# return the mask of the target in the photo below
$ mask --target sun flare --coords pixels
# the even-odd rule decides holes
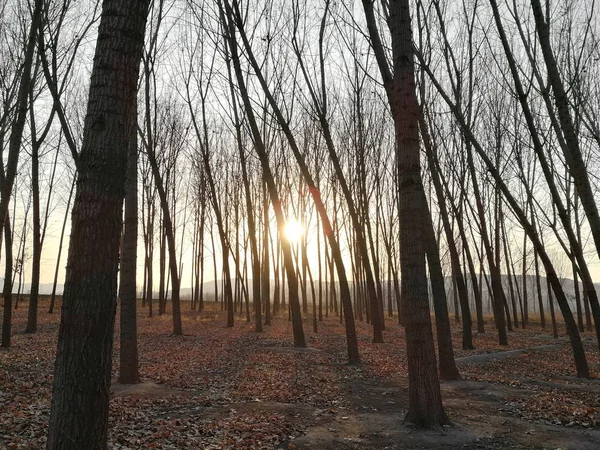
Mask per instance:
[[[287,240],[292,243],[296,243],[300,241],[304,233],[304,228],[302,224],[297,220],[293,218],[287,219],[284,229],[284,235]]]

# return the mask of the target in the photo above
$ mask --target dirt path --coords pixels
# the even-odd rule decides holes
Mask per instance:
[[[528,352],[550,351],[558,349],[562,346],[559,344],[547,344],[549,345],[544,345],[521,349],[517,349],[505,351],[479,354],[462,357],[455,359],[457,365],[483,364],[495,360],[504,359],[510,357],[518,356]]]
[[[454,424],[439,431],[423,431],[402,423],[408,407],[408,391],[400,385],[367,378],[359,381],[350,381],[346,388],[348,402],[350,406],[346,409],[322,412],[318,416],[318,424],[308,430],[306,434],[294,441],[296,448],[329,450],[346,449],[362,450],[379,449],[427,449],[436,450],[465,449],[549,449],[594,450],[600,449],[600,430],[560,426],[540,421],[529,421],[521,418],[515,406],[511,405],[511,399],[535,395],[533,391],[502,384],[473,381],[459,381],[443,382],[441,386],[446,409]],[[550,351],[559,348],[559,343],[502,352],[469,356],[457,359],[458,365],[481,364],[494,360],[518,356],[525,353]],[[600,391],[600,386],[590,386],[590,379],[582,382],[572,378],[562,383],[551,383],[540,381],[539,384],[558,389],[585,391]]]
[[[371,380],[352,384],[349,395],[352,405],[349,409],[319,413],[318,425],[309,429],[306,434],[294,441],[297,449],[337,450],[342,449],[366,450],[385,449],[429,449],[434,450],[467,449],[549,449],[594,450],[600,449],[600,430],[588,430],[530,422],[517,417],[505,400],[514,395],[522,395],[522,391],[506,386],[488,383],[467,381],[443,382],[442,392],[446,409],[453,421],[453,426],[437,431],[423,431],[404,424],[402,420],[408,405],[407,390],[390,384],[375,383]]]

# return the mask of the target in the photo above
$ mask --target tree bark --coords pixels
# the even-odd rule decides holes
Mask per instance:
[[[397,157],[400,233],[400,254],[402,293],[406,333],[409,380],[409,408],[405,420],[422,427],[440,427],[449,421],[443,407],[437,370],[428,298],[425,259],[427,237],[423,228],[432,226],[423,224],[431,220],[426,213],[426,206],[420,170],[419,133],[418,129],[419,109],[416,93],[414,70],[414,55],[410,14],[410,2],[406,0],[389,1],[389,25],[393,56],[393,73],[390,69],[377,27],[372,1],[363,0],[368,29],[393,116],[397,146]]]
[[[120,277],[119,296],[121,304],[120,313],[120,365],[118,382],[124,384],[136,384],[140,382],[138,365],[137,326],[136,285],[137,281],[136,273],[138,230],[138,204],[137,171],[138,154],[137,143],[137,127],[133,124],[128,148],[127,169],[125,184],[125,200],[124,227],[120,268]],[[137,101],[136,107],[131,119],[135,125],[137,121]]]
[[[138,76],[149,4],[149,0],[104,0],[91,79],[75,201],[72,216],[71,236],[57,350],[47,445],[48,450],[102,450],[107,449],[108,409],[117,287],[117,277],[127,156],[136,97]]]

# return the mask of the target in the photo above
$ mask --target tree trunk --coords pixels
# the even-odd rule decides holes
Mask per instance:
[[[178,273],[175,240],[173,226],[170,214],[167,196],[155,157],[154,150],[147,146],[146,150],[153,174],[160,200],[163,220],[164,233],[166,240],[169,257],[169,272],[171,279],[171,291],[173,330],[173,335],[183,335],[182,328],[180,306],[180,281]],[[166,305],[166,295],[163,293],[163,300]],[[163,313],[167,310],[163,304]]]
[[[425,261],[427,230],[432,224],[422,225],[431,219],[427,212],[420,170],[419,134],[418,130],[419,108],[415,88],[412,33],[410,18],[410,4],[408,0],[398,0],[389,3],[389,26],[391,34],[394,66],[391,73],[379,35],[372,2],[363,1],[369,33],[384,83],[394,122],[396,141],[399,198],[400,254],[402,293],[405,320],[409,381],[409,408],[405,420],[419,426],[430,427],[439,427],[449,422],[442,404],[435,354],[428,299],[426,268]]]
[[[332,254],[332,264],[331,269],[333,278],[333,260],[336,267],[340,283],[341,299],[345,313],[345,324],[349,362],[353,364],[359,362],[358,346],[357,341],[349,287],[340,248],[323,202],[318,188],[315,184],[290,130],[289,125],[283,116],[268,88],[257,63],[252,54],[248,40],[241,29],[240,34],[252,65],[270,104],[275,112],[279,123],[282,127],[297,161],[301,169],[304,180],[307,185],[322,223],[323,231],[329,242]],[[233,11],[229,10],[229,3],[226,1],[228,15],[233,16]]]
[[[35,333],[37,329],[38,303],[42,245],[41,238],[40,201],[39,176],[39,150],[40,144],[35,137],[35,128],[32,127],[32,140],[31,177],[33,220],[32,228],[33,232],[32,278],[30,289],[27,323],[25,333]],[[24,264],[23,259],[21,264]]]
[[[435,315],[439,360],[439,374],[441,379],[450,380],[456,380],[461,377],[456,366],[452,343],[452,332],[451,332],[444,278],[440,262],[439,250],[435,239],[433,227],[431,225],[426,241],[426,249]],[[429,215],[428,210],[425,214]]]
[[[108,408],[117,289],[117,278],[127,156],[136,96],[139,65],[141,59],[149,1],[105,0],[98,32],[78,174],[77,190],[72,216],[71,236],[57,350],[47,445],[48,450],[103,450],[107,448]]]
[[[66,206],[65,213],[63,221],[59,243],[57,258],[53,282],[53,286],[50,300],[49,311],[48,311],[51,315],[54,311],[56,293],[58,278],[58,274],[60,266],[61,257],[62,253],[63,243],[65,232],[67,222],[71,208],[71,202],[73,194],[75,189],[77,174],[75,174],[72,182],[68,200]]]
[[[566,143],[564,150],[565,159],[576,187],[577,193],[587,218],[594,241],[597,253],[600,257],[600,216],[588,174],[588,171],[581,152],[579,141],[570,112],[570,103],[559,70],[550,41],[550,28],[548,22],[549,18],[545,18],[540,0],[531,0],[532,8],[541,49],[546,65],[549,83],[552,87],[553,95],[561,129]]]
[[[270,275],[269,252],[269,205],[268,201],[263,201],[263,238],[262,271],[261,278],[262,284],[261,288],[262,292],[262,301],[264,304],[265,314],[265,318],[264,322],[266,326],[271,324],[271,304]],[[267,199],[266,187],[263,182],[263,199]]]
[[[9,213],[7,213],[4,226],[5,263],[5,269],[3,289],[3,310],[2,337],[1,346],[4,348],[9,348],[11,341],[12,315],[12,283],[13,261],[13,249],[12,236]]]
[[[513,196],[495,167],[479,143],[475,138],[463,115],[451,100],[427,66],[423,65],[424,69],[440,94],[453,113],[465,136],[473,146],[481,159],[485,162],[486,168],[495,180],[497,188],[501,190],[504,197],[529,237],[546,270],[546,276],[551,284],[563,316],[573,352],[574,360],[578,377],[589,378],[589,368],[579,332],[558,277],[550,259],[532,223],[528,221],[527,217]],[[425,62],[420,57],[421,63]]]
[[[452,277],[456,286],[462,314],[463,328],[462,346],[463,350],[472,350],[474,347],[472,339],[472,323],[467,290],[460,264],[459,254],[455,244],[454,235],[449,219],[449,216],[444,197],[439,171],[434,152],[424,115],[423,109],[421,107],[420,122],[421,134],[426,151],[429,164],[429,170],[434,186],[440,210],[440,214],[446,237],[446,240],[451,259]],[[458,318],[458,312],[456,309],[455,313]],[[421,93],[424,93],[423,88]]]
[[[42,19],[43,0],[35,0],[32,16],[22,63],[18,92],[15,107],[15,115],[10,135],[6,169],[1,168],[0,183],[0,223],[6,227],[11,228],[8,221],[10,200],[18,167],[18,162],[22,141],[23,134],[28,108],[28,99],[30,95],[32,82],[31,72],[38,29]],[[11,310],[12,282],[12,238],[5,242],[6,252],[6,266],[4,288],[4,298],[5,306],[2,347],[10,347],[11,312],[6,313],[6,303]],[[35,319],[37,320],[37,305],[36,303]],[[10,243],[11,249],[7,248]]]
[[[136,275],[138,228],[138,203],[137,170],[138,155],[137,142],[137,128],[133,125],[129,143],[127,163],[127,171],[125,185],[125,200],[124,227],[120,268],[120,277],[119,296],[121,304],[120,313],[120,365],[118,382],[124,384],[136,384],[140,382],[138,367],[137,322],[136,287],[137,279]],[[137,102],[132,120],[135,125],[137,121]]]

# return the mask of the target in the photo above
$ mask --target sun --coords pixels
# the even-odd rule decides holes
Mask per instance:
[[[304,228],[302,224],[294,218],[289,218],[284,227],[284,236],[289,242],[294,243],[298,243],[304,234]]]

